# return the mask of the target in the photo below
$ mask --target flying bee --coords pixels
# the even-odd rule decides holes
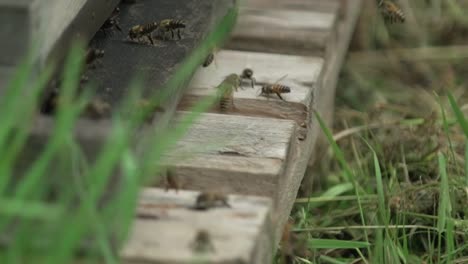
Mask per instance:
[[[219,106],[221,111],[226,111],[229,109],[234,107],[234,100],[233,95],[234,91],[237,91],[240,85],[240,79],[239,75],[235,74],[230,74],[224,79],[222,83],[217,86],[218,89],[222,89],[221,97],[220,99]]]
[[[177,32],[177,35],[180,40],[181,38],[181,33],[180,31],[186,27],[186,24],[181,20],[169,19],[165,19],[161,21],[160,22],[160,31],[161,29],[163,36],[162,36],[164,40],[167,32],[171,32],[171,36],[173,40],[174,38],[174,32]]]
[[[202,65],[203,67],[207,67],[213,62],[214,58],[214,54],[212,51],[206,58]]]
[[[246,80],[249,81],[250,84],[253,89],[256,82],[255,78],[253,76],[253,70],[249,68],[245,68],[242,73],[240,77],[242,81]]]
[[[381,0],[378,5],[380,11],[383,16],[384,20],[389,22],[391,24],[400,22],[402,24],[405,20],[405,16],[403,12],[400,7],[399,8],[396,4],[389,0]]]
[[[206,210],[211,208],[220,207],[231,207],[228,202],[228,198],[224,194],[216,192],[203,192],[198,195],[195,202],[194,209],[199,210]]]
[[[145,25],[136,25],[132,27],[129,31],[128,36],[129,36],[131,40],[138,39],[139,41],[141,37],[146,36],[149,41],[150,41],[152,45],[154,45],[153,38],[152,40],[151,33],[159,27],[159,24],[157,22],[153,22]]]
[[[116,7],[111,14],[111,16],[105,21],[100,30],[106,34],[106,31],[109,31],[115,28],[119,31],[122,32],[119,21],[117,17],[120,13],[120,8],[118,7]]]
[[[284,100],[281,95],[283,93],[290,93],[291,91],[290,87],[283,85],[277,83],[282,79],[286,77],[286,75],[285,75],[276,82],[273,84],[269,84],[267,83],[263,84],[262,88],[261,89],[260,95],[263,95],[268,96],[272,94],[276,94],[280,99],[284,101]]]
[[[210,234],[207,230],[201,229],[203,230],[198,230],[192,243],[191,244],[192,250],[198,253],[205,253],[211,251],[215,251],[214,245],[213,245]]]

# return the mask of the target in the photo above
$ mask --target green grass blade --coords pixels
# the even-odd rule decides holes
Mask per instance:
[[[310,239],[309,238],[308,243],[309,248],[314,249],[348,249],[365,248],[370,246],[370,243],[369,243],[365,241],[351,241],[347,240],[325,239]]]
[[[454,113],[458,122],[462,129],[466,137],[468,137],[468,123],[463,114],[463,113],[457,104],[453,96],[450,92],[448,92],[448,96],[449,102]]]

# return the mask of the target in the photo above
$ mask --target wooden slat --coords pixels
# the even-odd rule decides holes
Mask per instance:
[[[306,122],[310,103],[313,97],[313,87],[317,84],[323,65],[323,59],[319,58],[251,52],[243,52],[227,50],[223,50],[216,54],[216,61],[206,68],[200,68],[195,75],[190,84],[190,89],[184,96],[179,105],[179,109],[187,110],[202,97],[215,94],[217,85],[230,73],[241,73],[247,67],[253,69],[256,82],[268,82],[273,83],[284,77],[280,83],[291,87],[291,93],[282,95],[285,101],[281,101],[274,94],[269,98],[259,96],[261,85],[256,85],[254,89],[250,88],[247,83],[234,94],[234,108],[226,114],[235,115],[260,116],[294,120],[300,125]],[[221,112],[217,104],[209,111],[217,113]]]
[[[363,0],[353,0],[348,2],[345,19],[341,21],[339,25],[337,46],[332,52],[333,56],[331,56],[324,73],[323,85],[320,99],[316,108],[329,127],[331,127],[333,119],[335,94],[338,77],[345,59],[347,51],[362,5]],[[316,159],[320,158],[326,150],[327,142],[317,122],[312,125],[312,129],[319,135],[317,145],[313,147],[313,152],[309,161],[310,168],[304,178],[303,187],[303,192],[305,196],[311,193],[313,189],[313,183],[320,180],[321,175],[317,175],[316,171],[312,167]]]
[[[233,32],[231,40],[226,47],[231,49],[289,54],[317,55],[321,55],[327,58],[327,46],[332,43],[335,36],[338,13],[307,10],[299,10],[256,8],[245,7],[241,8],[238,23]]]
[[[293,121],[285,120],[212,114],[205,114],[193,124],[185,137],[178,143],[165,162],[169,166],[171,171],[178,178],[183,189],[202,190],[222,189],[228,193],[266,196],[274,198],[277,193],[280,177],[283,173],[290,149],[295,147],[295,125]]]
[[[58,54],[64,54],[67,46],[70,42],[80,38],[86,41],[90,39],[107,18],[119,1],[119,0],[100,1],[82,0],[25,0],[19,1],[8,0],[0,2],[0,32],[2,36],[10,36],[4,38],[0,43],[0,65],[15,65],[27,52],[30,45],[34,43],[39,46],[39,55],[38,62],[41,64],[52,57],[59,60]]]
[[[189,191],[165,192],[159,188],[146,189],[141,195],[137,216],[130,239],[122,253],[123,263],[195,263],[200,260],[204,263],[245,263],[260,264],[271,263],[272,250],[271,213],[272,207],[271,200],[266,198],[230,195],[228,197],[231,208],[216,208],[205,211],[196,211],[190,208],[195,202],[198,193]],[[204,254],[195,253],[191,246],[196,235],[199,230],[208,230],[213,249]]]

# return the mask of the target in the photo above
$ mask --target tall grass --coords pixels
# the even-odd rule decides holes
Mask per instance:
[[[101,263],[119,263],[118,253],[129,234],[140,189],[146,180],[155,178],[161,169],[160,159],[184,134],[199,115],[217,100],[217,96],[209,97],[195,106],[180,124],[174,128],[148,130],[144,139],[144,149],[135,150],[134,132],[141,127],[148,113],[137,113],[133,115],[114,113],[112,117],[112,127],[95,160],[89,160],[74,137],[73,131],[81,113],[92,95],[87,93],[76,96],[84,57],[83,45],[76,44],[71,50],[63,68],[58,109],[55,115],[51,135],[30,161],[21,171],[18,166],[25,165],[22,159],[31,158],[29,153],[34,146],[29,145],[33,122],[39,108],[39,99],[54,70],[52,66],[46,68],[37,76],[32,76],[33,60],[28,60],[20,66],[0,101],[0,183],[0,263],[66,263],[77,257],[89,259]],[[236,19],[237,11],[235,6],[216,28],[184,62],[160,94],[155,94],[150,100],[155,105],[168,98],[172,89],[180,89],[188,77],[202,62],[208,53],[225,40]],[[132,108],[140,96],[141,86],[136,79],[129,91],[122,113],[135,113]]]

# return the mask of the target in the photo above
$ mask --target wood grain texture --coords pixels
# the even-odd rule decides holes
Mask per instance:
[[[232,208],[217,208],[204,211],[195,211],[189,208],[194,205],[198,193],[189,191],[169,192],[154,188],[146,188],[141,195],[137,212],[137,217],[129,241],[121,254],[123,263],[193,263],[201,260],[205,263],[248,263],[258,264],[271,263],[271,258],[274,248],[272,241],[271,216],[272,206],[271,199],[256,197],[229,195],[228,202]],[[207,230],[211,239],[213,250],[203,254],[198,254],[194,252],[191,246],[198,230]]]
[[[317,82],[323,66],[323,58],[284,55],[255,52],[244,52],[229,50],[222,50],[216,54],[215,62],[206,68],[200,67],[189,85],[190,87],[178,106],[180,110],[187,110],[202,98],[216,93],[216,87],[228,74],[235,73],[239,74],[246,68],[251,68],[254,72],[254,78],[259,82],[274,83],[284,77],[279,83],[291,87],[291,93],[283,94],[284,102],[274,95],[269,97],[259,96],[262,85],[256,85],[253,90],[245,81],[243,87],[234,93],[234,109],[224,113],[231,115],[238,115],[268,117],[283,119],[290,119],[295,121],[300,125],[306,121],[308,113],[308,107],[313,98],[314,93],[312,86]],[[209,112],[220,113],[219,105],[215,105]]]
[[[337,13],[330,13],[307,10],[296,10],[265,8],[255,8],[245,7],[240,9],[239,19],[232,35],[231,41],[227,43],[226,47],[230,49],[267,52],[299,55],[322,55],[327,59],[328,55],[326,52],[327,44],[333,41],[337,18]]]
[[[339,38],[335,50],[333,51],[333,55],[327,65],[325,70],[322,89],[318,91],[318,95],[321,99],[318,103],[317,110],[325,121],[328,127],[331,127],[333,120],[335,93],[339,75],[343,64],[354,29],[358,19],[363,1],[361,0],[353,0],[348,3],[345,19],[340,22],[338,34]],[[307,196],[313,192],[314,182],[320,181],[321,175],[317,175],[316,171],[313,167],[314,162],[323,155],[327,148],[328,144],[317,122],[312,125],[319,135],[318,144],[314,147],[314,151],[309,161],[309,168],[302,185],[302,193]]]
[[[4,36],[15,36],[7,38],[0,43],[0,64],[5,65],[16,65],[33,43],[38,45],[38,62],[41,66],[48,60],[52,59],[60,61],[60,58],[51,54],[64,55],[66,48],[70,42],[80,39],[86,42],[92,37],[109,15],[118,3],[118,0],[101,1],[79,0],[50,0],[46,1],[38,0],[23,0],[21,1],[3,1],[0,4],[0,33]]]
[[[168,155],[164,162],[178,178],[183,189],[202,190],[221,190],[230,193],[275,197],[277,191],[279,179],[283,173],[290,147],[294,147],[294,141],[296,126],[294,122],[289,120],[278,120],[274,119],[214,114],[204,114],[192,126],[184,138],[175,146],[173,151]]]

